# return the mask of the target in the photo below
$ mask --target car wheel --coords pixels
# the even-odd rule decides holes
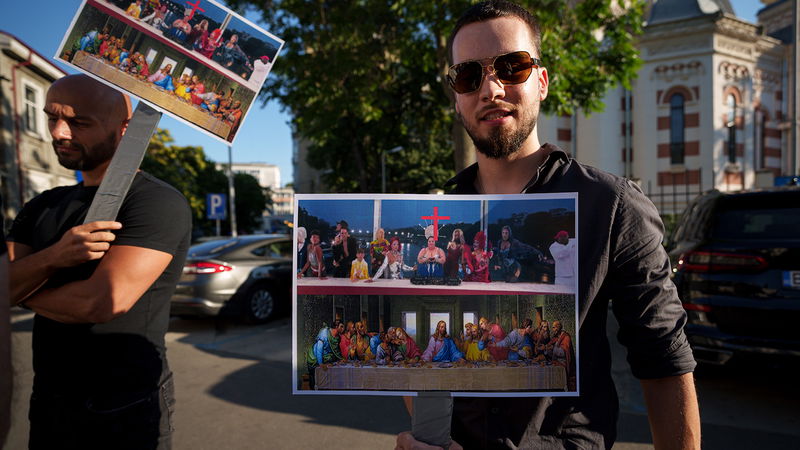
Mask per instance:
[[[275,312],[275,299],[270,289],[264,285],[256,285],[248,290],[244,298],[244,311],[245,319],[250,323],[263,323],[269,320]]]

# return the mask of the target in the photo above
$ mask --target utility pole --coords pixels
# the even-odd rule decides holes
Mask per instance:
[[[230,223],[231,229],[231,237],[238,237],[237,228],[235,202],[234,175],[232,168],[232,146],[228,145],[228,157],[229,161],[228,168],[229,196]]]

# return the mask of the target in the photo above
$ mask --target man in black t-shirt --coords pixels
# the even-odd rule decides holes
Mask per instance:
[[[700,448],[700,421],[692,373],[695,363],[683,329],[686,316],[670,278],[669,260],[661,244],[664,229],[655,207],[632,182],[581,164],[553,145],[540,145],[536,127],[540,104],[548,95],[548,71],[543,67],[539,26],[529,12],[518,5],[501,0],[476,4],[463,14],[452,32],[449,45],[451,64],[447,79],[454,92],[456,112],[477,148],[477,163],[460,172],[449,183],[454,194],[505,194],[577,192],[579,213],[578,304],[579,396],[530,398],[457,398],[453,403],[451,428],[454,447],[477,448],[611,448],[616,436],[618,401],[611,376],[610,351],[606,336],[606,321],[610,303],[620,327],[618,338],[626,347],[633,374],[641,380],[655,448]],[[399,434],[397,448],[433,448],[415,441],[410,433]]]
[[[81,224],[127,126],[131,106],[126,96],[81,74],[56,80],[47,93],[45,110],[59,163],[69,169],[83,171],[83,183],[49,190],[29,201],[17,216],[7,239],[10,260],[11,302],[34,310],[33,347],[34,382],[30,410],[30,448],[170,448],[172,427],[170,417],[174,401],[172,378],[166,359],[164,337],[168,327],[170,298],[181,273],[189,242],[192,215],[184,197],[172,187],[141,171],[137,174],[115,220]]]

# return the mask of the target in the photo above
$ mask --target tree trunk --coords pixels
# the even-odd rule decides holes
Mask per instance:
[[[455,171],[458,172],[476,162],[476,151],[473,143],[465,128],[462,126],[460,121],[454,120],[451,131],[454,149],[454,161]]]

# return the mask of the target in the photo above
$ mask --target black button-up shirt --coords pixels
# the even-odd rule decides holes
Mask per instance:
[[[455,398],[452,425],[452,438],[467,448],[610,448],[615,440],[619,405],[611,374],[610,348],[605,334],[609,301],[620,326],[618,339],[628,350],[627,358],[635,377],[646,379],[680,375],[694,370],[695,362],[683,330],[686,316],[671,280],[669,259],[662,245],[663,224],[654,205],[633,182],[576,162],[556,146],[547,143],[540,149],[549,155],[525,189],[526,193],[577,192],[580,243],[578,257],[579,397],[509,398]],[[447,182],[452,194],[478,194],[475,185],[478,167],[475,163]]]

